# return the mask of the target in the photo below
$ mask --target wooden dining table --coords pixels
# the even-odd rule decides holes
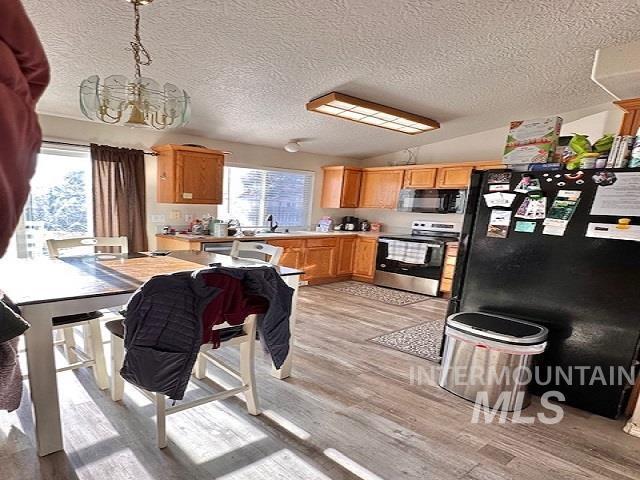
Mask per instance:
[[[258,261],[199,251],[177,251],[165,256],[154,256],[147,254],[100,254],[88,256],[15,260],[0,260],[0,289],[20,308],[22,315],[31,325],[25,334],[29,387],[32,403],[38,454],[44,456],[63,449],[63,441],[56,375],[52,321],[53,317],[77,314],[125,305],[133,293],[152,276],[180,271],[192,271],[211,265],[230,267],[251,267],[265,264]],[[294,339],[297,292],[302,271],[285,267],[275,267],[284,281],[294,289],[293,305],[290,323],[292,348]],[[291,376],[293,347],[281,368],[272,370],[272,375],[280,379]]]

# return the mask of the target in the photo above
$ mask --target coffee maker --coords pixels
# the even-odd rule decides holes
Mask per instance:
[[[347,216],[343,217],[342,222],[343,230],[348,231],[355,231],[359,230],[359,218],[351,216]]]

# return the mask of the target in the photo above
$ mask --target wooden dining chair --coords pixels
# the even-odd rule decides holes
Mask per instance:
[[[92,366],[96,382],[101,390],[108,388],[108,377],[106,371],[106,363],[100,327],[100,320],[108,320],[123,319],[120,315],[110,310],[103,310],[52,318],[54,334],[62,331],[62,339],[56,338],[53,345],[63,345],[65,355],[68,365],[57,369],[58,372]],[[48,254],[51,258],[73,255],[73,250],[82,247],[93,247],[91,254],[101,253],[95,248],[106,247],[116,247],[120,249],[120,253],[128,253],[128,237],[87,237],[64,239],[47,239]],[[76,344],[74,331],[75,327],[83,327],[84,350],[80,350]]]
[[[230,255],[233,257],[243,258],[242,253],[245,252],[251,252],[255,254],[264,254],[269,256],[269,259],[265,262],[275,266],[279,265],[280,260],[284,250],[283,248],[259,242],[243,242],[236,240],[233,243]],[[249,259],[253,260],[256,258],[252,257]]]
[[[192,375],[197,379],[207,378],[207,365],[211,363],[229,374],[241,382],[240,386],[215,393],[187,402],[177,405],[167,406],[167,399],[164,394],[150,392],[133,385],[154,404],[156,412],[157,444],[160,449],[167,447],[166,416],[208,403],[222,400],[243,393],[248,413],[252,415],[260,415],[255,376],[255,348],[256,328],[259,315],[248,315],[242,326],[242,334],[222,342],[220,346],[240,346],[240,362],[239,371],[235,369],[214,355],[211,344],[206,344],[201,347]],[[111,377],[110,386],[111,396],[114,401],[120,401],[123,397],[125,381],[119,373],[124,361],[124,327],[121,320],[107,322],[106,326],[111,334]],[[214,327],[214,330],[221,330],[232,326],[226,322]]]

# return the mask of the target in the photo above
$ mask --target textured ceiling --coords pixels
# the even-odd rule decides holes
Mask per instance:
[[[640,2],[616,0],[469,1],[447,0],[157,0],[142,10],[143,38],[155,61],[142,72],[161,82],[172,82],[186,89],[193,99],[193,118],[182,131],[212,138],[279,147],[290,139],[302,138],[304,151],[336,155],[366,157],[505,125],[510,120],[573,110],[611,100],[588,78],[595,49],[640,38]],[[82,79],[90,75],[132,74],[130,52],[126,51],[132,30],[131,5],[122,0],[23,0],[45,44],[53,69],[53,82],[38,107],[43,113],[80,118],[76,89]],[[411,136],[306,112],[306,101],[335,90],[440,120],[442,130]]]

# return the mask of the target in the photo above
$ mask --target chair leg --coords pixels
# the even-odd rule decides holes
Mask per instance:
[[[240,371],[242,379],[244,385],[250,387],[244,393],[248,413],[252,415],[259,415],[260,413],[258,398],[256,389],[255,372],[255,337],[250,337],[247,341],[240,344]]]
[[[81,328],[83,344],[84,352],[88,357],[93,358],[95,354],[93,350],[93,345],[91,341],[91,330],[90,326],[88,321],[88,323],[82,326]]]
[[[157,444],[158,448],[162,449],[167,447],[166,420],[166,396],[160,393],[156,393],[155,396],[156,416],[157,430]]]
[[[204,355],[199,353],[195,363],[193,373],[196,379],[202,379],[206,377],[207,364],[207,360]]]
[[[69,363],[74,363],[78,362],[78,358],[75,351],[76,345],[73,327],[63,328],[64,347],[64,351],[66,359]]]
[[[106,361],[105,359],[99,320],[90,320],[88,323],[88,329],[90,333],[90,338],[88,344],[90,343],[94,361],[93,370],[97,385],[102,390],[109,388],[109,381],[106,369]]]
[[[118,401],[122,400],[124,391],[124,380],[119,373],[124,361],[124,340],[117,336],[111,334],[111,368],[110,387],[111,397],[113,401]]]

